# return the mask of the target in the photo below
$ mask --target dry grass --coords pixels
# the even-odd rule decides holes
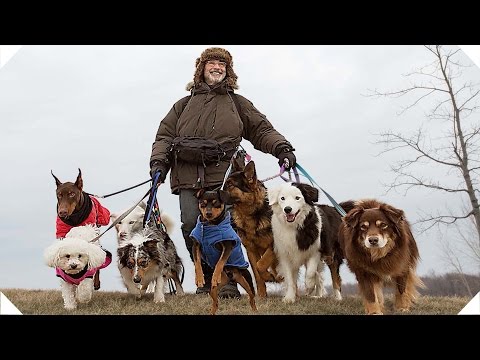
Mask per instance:
[[[153,304],[153,295],[149,294],[144,298],[137,300],[126,293],[120,292],[109,292],[99,291],[94,293],[92,301],[88,304],[80,304],[76,311],[66,311],[63,306],[63,302],[60,291],[46,290],[0,289],[21,312],[26,315],[179,315],[208,315],[211,307],[211,298],[206,295],[187,294],[183,297],[170,295],[166,295],[166,302],[162,304]],[[253,313],[248,302],[248,297],[243,295],[241,299],[220,299],[217,315],[360,315],[364,313],[361,299],[356,296],[347,296],[341,303],[331,298],[320,299],[301,297],[295,304],[284,304],[280,295],[274,295],[266,299],[256,298],[258,313]],[[432,297],[422,296],[409,314],[416,315],[456,315],[471,299],[464,297]],[[386,314],[400,314],[393,311],[392,296],[385,296]]]

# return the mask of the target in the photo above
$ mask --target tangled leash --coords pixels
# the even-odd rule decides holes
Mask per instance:
[[[297,163],[296,166],[293,171],[297,174],[296,175],[297,178],[299,174],[295,172],[297,168],[302,172],[304,176],[308,178],[311,183],[316,185],[327,197],[334,206],[337,211],[342,217],[346,215],[346,213],[344,209],[334,200],[332,196],[331,196],[323,189],[318,184],[307,172],[304,168]]]
[[[113,227],[120,222],[129,214],[146,198],[150,192],[150,188],[145,195],[136,203],[130,208],[118,217],[108,228],[93,239],[88,242],[94,242],[98,240],[102,236]]]
[[[160,174],[157,173],[152,181],[152,186],[147,194],[150,194],[147,204],[145,213],[143,221],[143,228],[150,222],[148,221],[153,221],[155,225],[160,231],[168,236],[166,227],[161,218],[160,211],[156,195],[158,188],[161,184],[159,181]],[[176,294],[176,290],[172,279],[168,278],[169,291],[171,295]],[[182,276],[179,283],[183,284],[185,272],[182,263]]]

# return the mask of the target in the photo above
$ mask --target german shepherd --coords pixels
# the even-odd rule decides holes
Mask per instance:
[[[257,286],[257,294],[261,297],[266,297],[266,282],[279,282],[284,281],[282,277],[278,275],[277,270],[278,261],[273,249],[273,236],[271,224],[272,212],[267,196],[267,190],[263,183],[257,179],[257,176],[254,161],[250,161],[242,170],[238,163],[234,161],[234,167],[232,172],[228,177],[225,184],[225,188],[229,194],[232,207],[233,219],[242,242],[247,251],[247,255],[253,271]]]

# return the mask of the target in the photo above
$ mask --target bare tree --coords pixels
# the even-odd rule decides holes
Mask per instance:
[[[376,143],[384,146],[383,153],[399,150],[407,153],[407,157],[395,163],[391,168],[395,176],[393,183],[386,185],[388,191],[403,188],[405,193],[414,188],[420,188],[452,194],[458,194],[459,198],[468,198],[468,209],[448,209],[440,210],[435,214],[425,214],[418,221],[427,230],[435,225],[451,225],[462,219],[473,219],[478,244],[480,244],[480,214],[478,198],[479,193],[480,147],[480,124],[479,117],[475,117],[478,106],[480,86],[469,81],[462,81],[462,75],[466,67],[457,60],[460,50],[443,47],[438,46],[425,46],[426,50],[432,54],[433,62],[406,75],[413,80],[413,85],[401,90],[388,92],[371,91],[370,96],[400,97],[407,96],[410,104],[403,108],[402,113],[416,106],[428,105],[429,109],[426,115],[427,120],[447,124],[448,131],[444,136],[435,138],[421,127],[409,135],[391,131],[379,133],[379,139]],[[444,176],[435,179],[427,178],[422,174],[423,166],[434,165],[437,170],[443,169]],[[456,184],[451,178],[457,179]]]

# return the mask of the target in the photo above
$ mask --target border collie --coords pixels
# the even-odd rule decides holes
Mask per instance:
[[[305,275],[305,289],[308,296],[322,297],[326,295],[323,283],[322,273],[324,266],[321,256],[332,258],[332,253],[322,254],[323,249],[338,249],[338,230],[341,220],[340,215],[331,207],[314,203],[318,201],[318,190],[308,184],[296,183],[286,183],[268,190],[268,199],[273,211],[272,222],[272,228],[274,239],[274,249],[278,258],[280,275],[285,278],[286,290],[283,301],[289,303],[295,302],[297,294],[297,280],[300,268],[303,264],[306,268]],[[343,257],[335,252],[335,260],[329,263],[332,277],[335,299],[341,300],[341,281],[338,270]]]

